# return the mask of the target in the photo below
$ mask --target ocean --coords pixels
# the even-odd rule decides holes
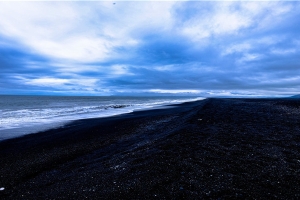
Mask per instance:
[[[136,110],[147,109],[165,105],[169,105],[205,99],[201,97],[105,97],[59,96],[4,96],[0,96],[0,140],[3,140],[28,134],[43,131],[49,129],[60,127],[69,122],[80,119],[105,117],[123,114],[132,112]]]

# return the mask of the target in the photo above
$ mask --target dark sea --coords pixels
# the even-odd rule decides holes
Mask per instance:
[[[16,137],[49,129],[60,127],[71,121],[80,119],[106,117],[116,115],[133,112],[134,110],[149,109],[165,105],[169,105],[205,99],[201,97],[88,97],[52,96],[0,96],[0,140]]]

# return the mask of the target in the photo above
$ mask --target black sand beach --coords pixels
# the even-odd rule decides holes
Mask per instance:
[[[166,199],[300,199],[300,99],[207,99],[202,101],[186,103],[167,109],[141,111],[109,118],[80,120],[61,128],[0,142],[1,167],[0,172],[0,199]]]

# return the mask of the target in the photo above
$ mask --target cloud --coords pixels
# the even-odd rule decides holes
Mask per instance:
[[[156,89],[152,89],[150,90],[149,91],[149,92],[158,93],[163,93],[176,94],[180,94],[184,93],[189,94],[198,94],[202,92],[199,90],[168,90]]]
[[[294,92],[300,89],[298,85],[300,68],[299,62],[300,42],[299,34],[300,4],[296,2],[283,2],[279,1],[253,2],[238,1],[230,2],[188,1],[180,2],[119,2],[115,4],[109,2],[0,2],[0,52],[1,76],[0,87],[1,91],[37,93],[84,94],[99,95],[125,93],[173,93],[214,94],[218,91],[223,94],[248,93],[277,93]]]
[[[70,82],[70,80],[66,79],[53,78],[49,77],[45,77],[41,78],[38,78],[29,80],[25,80],[24,83],[26,84],[38,86],[61,86],[65,84]]]
[[[81,2],[1,2],[0,23],[1,28],[0,32],[5,36],[13,38],[28,46],[33,50],[50,58],[73,60],[80,62],[88,62],[106,59],[109,57],[118,56],[114,54],[114,49],[123,46],[135,46],[139,41],[130,36],[131,32],[141,27],[142,31],[147,31],[144,25],[145,20],[152,27],[163,28],[167,22],[169,15],[167,9],[173,3],[150,3],[146,4],[139,2],[120,2],[116,5],[111,2],[91,2],[87,3]]]

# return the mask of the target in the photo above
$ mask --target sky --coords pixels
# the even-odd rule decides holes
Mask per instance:
[[[29,95],[172,95],[216,96],[221,95],[235,96],[240,95],[267,95],[271,96],[300,94],[300,2],[294,1],[153,1],[146,2],[138,1],[66,1],[62,2],[54,1],[14,2],[0,1],[0,94]]]

